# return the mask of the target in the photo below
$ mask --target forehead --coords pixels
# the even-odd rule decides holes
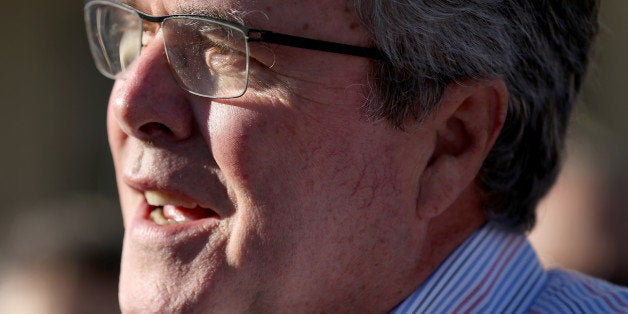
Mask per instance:
[[[120,1],[146,13],[156,15],[179,14],[196,14],[213,16],[222,18],[236,16],[245,24],[250,27],[267,29],[280,32],[297,33],[310,29],[307,33],[323,33],[327,31],[331,33],[355,30],[357,23],[351,4],[351,0],[122,0]]]

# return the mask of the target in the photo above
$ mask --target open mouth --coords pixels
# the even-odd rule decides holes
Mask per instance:
[[[166,192],[158,191],[148,191],[144,192],[147,203],[151,206],[150,219],[156,224],[162,226],[166,226],[174,224],[180,224],[212,217],[218,217],[217,213],[211,209],[202,207],[195,203],[184,200]]]

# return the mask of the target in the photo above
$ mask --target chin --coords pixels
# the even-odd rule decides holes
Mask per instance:
[[[177,279],[177,272],[164,267],[164,261],[160,261],[151,254],[147,252],[130,251],[125,240],[125,249],[123,249],[119,289],[119,297],[120,307],[123,313],[175,313],[188,312],[195,306],[192,301],[182,296],[187,287],[182,287]]]
[[[244,299],[244,285],[234,285],[225,262],[216,252],[221,250],[212,250],[207,248],[207,243],[203,244],[201,249],[192,242],[183,247],[148,247],[143,243],[135,242],[126,235],[122,256],[119,290],[119,299],[120,307],[123,313],[206,313],[243,312],[234,307]]]
[[[211,310],[211,305],[201,303],[213,299],[210,294],[205,284],[201,284],[202,280],[193,280],[191,273],[180,277],[180,272],[176,271],[168,274],[168,269],[160,269],[134,265],[132,261],[123,261],[119,289],[119,297],[120,307],[123,313],[176,313],[203,312]],[[203,277],[200,273],[198,277]]]

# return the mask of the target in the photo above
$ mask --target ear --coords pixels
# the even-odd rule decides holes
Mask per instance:
[[[422,218],[431,218],[439,215],[449,208],[474,181],[503,126],[506,115],[508,103],[508,93],[507,88],[501,79],[493,80],[461,82],[448,85],[436,111],[431,115],[429,122],[435,133],[435,141],[432,154],[420,180],[420,189],[417,201],[417,214]]]

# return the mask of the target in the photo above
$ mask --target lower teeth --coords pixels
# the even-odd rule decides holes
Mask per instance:
[[[157,207],[150,213],[150,217],[152,221],[161,226],[165,226],[176,223],[182,223],[173,219],[167,219],[163,214],[163,210],[161,207]]]

